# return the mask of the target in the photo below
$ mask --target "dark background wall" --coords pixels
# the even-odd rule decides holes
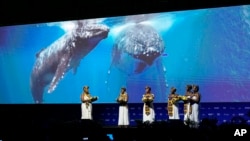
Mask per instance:
[[[91,0],[87,1],[83,0],[77,0],[55,1],[45,0],[37,1],[21,0],[17,1],[13,0],[1,0],[0,5],[0,26],[6,25],[34,23],[54,21],[74,20],[79,19],[94,18],[112,16],[116,16],[136,14],[156,12],[170,11],[192,9],[226,6],[236,5],[249,4],[248,0],[190,0],[186,1],[180,0],[146,0],[142,1],[138,0]]]

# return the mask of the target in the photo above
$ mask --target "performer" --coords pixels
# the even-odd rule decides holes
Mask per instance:
[[[89,92],[89,86],[84,86],[83,89],[83,91],[80,98],[82,103],[81,106],[81,119],[88,119],[92,120],[93,119],[92,114],[92,102],[96,101],[99,98],[95,96],[93,98]]]
[[[201,94],[199,92],[199,86],[197,85],[193,85],[193,92],[191,96],[190,103],[191,101],[191,109],[192,109],[191,113],[190,120],[192,124],[191,123],[191,127],[196,128],[200,127],[199,126],[199,105],[201,97]]]
[[[118,127],[123,128],[127,128],[129,125],[129,118],[128,103],[127,105],[128,101],[128,95],[126,91],[126,88],[122,87],[121,90],[121,91],[117,99],[117,101],[119,104],[119,108],[118,123]]]
[[[180,119],[179,114],[179,100],[181,100],[181,97],[177,94],[176,93],[177,89],[175,87],[171,87],[170,92],[168,99],[168,103],[167,107],[169,118],[170,119]]]
[[[144,122],[150,123],[154,122],[155,118],[155,113],[153,103],[154,99],[154,95],[155,94],[151,93],[151,87],[147,86],[146,86],[145,90],[145,94],[143,94],[142,101],[144,102],[143,109],[143,122],[146,123]]]
[[[185,96],[184,94],[185,99],[183,99],[184,103],[184,124],[187,125],[190,123],[190,116],[192,111],[191,102],[190,104],[190,99],[192,95],[192,85],[187,85],[186,87],[186,91]]]

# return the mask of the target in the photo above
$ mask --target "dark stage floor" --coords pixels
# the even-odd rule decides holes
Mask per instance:
[[[219,126],[212,123],[206,122],[201,124],[199,128],[191,128],[186,125],[184,125],[182,121],[177,120],[177,121],[160,122],[156,122],[152,124],[145,124],[141,123],[136,126],[131,126],[127,128],[118,128],[118,126],[103,126],[93,121],[78,121],[55,124],[53,126],[49,126],[41,128],[35,127],[34,128],[18,127],[10,129],[2,130],[0,136],[2,141],[7,141],[9,140],[14,141],[18,140],[43,141],[84,141],[82,140],[91,141],[144,141],[148,140],[157,141],[176,141],[183,140],[184,137],[188,140],[192,139],[192,141],[216,141],[222,138],[230,138],[234,140],[240,141],[244,141],[249,140],[250,133],[250,129],[248,124],[236,123],[238,124],[232,123],[224,124]],[[246,133],[244,135],[241,129],[245,129]]]

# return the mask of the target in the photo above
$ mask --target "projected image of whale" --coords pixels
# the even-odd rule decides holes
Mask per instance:
[[[138,22],[134,23],[130,23],[125,27],[121,30],[119,32],[115,38],[112,50],[112,62],[108,71],[108,77],[106,82],[107,86],[108,94],[110,89],[114,90],[111,83],[116,79],[115,85],[125,86],[129,89],[127,90],[132,92],[135,86],[129,87],[138,80],[142,80],[138,77],[143,77],[147,79],[148,78],[140,75],[146,75],[152,73],[149,76],[155,72],[161,72],[162,75],[164,75],[163,69],[164,67],[161,61],[161,56],[164,55],[165,45],[164,41],[161,36],[155,28],[149,24],[145,22]],[[158,80],[157,75],[152,80]],[[165,79],[165,76],[158,76],[162,79]],[[129,83],[130,79],[132,79],[133,83]],[[150,69],[149,73],[146,71]],[[150,83],[153,81],[149,79]],[[142,82],[141,85],[145,85]],[[114,73],[118,71],[118,73]]]
[[[130,26],[123,30],[117,38],[114,44],[113,51],[112,56],[113,54],[113,65],[122,71],[129,75],[133,74],[137,74],[143,72],[146,68],[151,66],[154,63],[155,59],[159,57],[163,52],[165,48],[163,40],[153,27],[149,25],[143,24],[138,23]]]
[[[42,49],[41,51],[36,54],[36,60],[32,71],[30,80],[31,86],[31,90],[33,98],[36,103],[43,103],[43,95],[45,87],[49,85],[47,92],[52,93],[56,88],[59,82],[64,76],[67,71],[71,70],[76,73],[77,68],[80,63],[81,59],[83,58],[93,50],[101,40],[107,38],[109,32],[109,28],[105,25],[96,23],[89,22],[87,21],[80,21],[72,22],[74,28],[68,32],[67,32],[60,38],[46,48]]]

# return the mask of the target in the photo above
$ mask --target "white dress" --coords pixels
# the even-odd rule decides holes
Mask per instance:
[[[147,107],[146,103],[144,103],[143,108],[143,122],[149,121],[151,123],[155,121],[155,114],[153,102],[152,102],[148,105],[149,107],[150,114],[146,114],[146,107]],[[152,95],[154,96],[153,93]],[[144,95],[143,96],[144,98]]]
[[[81,119],[88,119],[92,120],[93,119],[92,116],[92,103],[88,102],[90,103],[85,103],[85,102],[81,104]],[[84,99],[87,100],[91,100],[89,99],[91,98],[86,95],[84,95]]]
[[[173,115],[168,117],[170,118],[168,119],[180,119],[179,114],[179,104],[177,103],[173,104],[172,106],[173,110],[172,108],[173,114]]]
[[[129,125],[129,114],[128,107],[127,103],[125,104],[120,104],[119,107],[118,123],[118,125]],[[124,95],[120,94],[119,98],[123,99],[128,96],[127,95],[127,94]]]
[[[118,121],[118,125],[129,125],[129,117],[128,106],[126,105],[120,105],[119,108],[119,114]]]
[[[186,104],[187,104],[187,110],[185,114],[184,115],[184,123],[187,123],[185,122],[192,119],[190,119],[191,117],[190,111],[191,109],[191,104],[189,100]],[[190,96],[187,97],[190,98]]]
[[[194,103],[190,106],[192,106],[192,111],[190,117],[190,119],[193,123],[194,121],[195,126],[198,126],[199,122],[199,104],[198,103]],[[198,98],[195,96],[193,96],[192,99],[195,100]]]

